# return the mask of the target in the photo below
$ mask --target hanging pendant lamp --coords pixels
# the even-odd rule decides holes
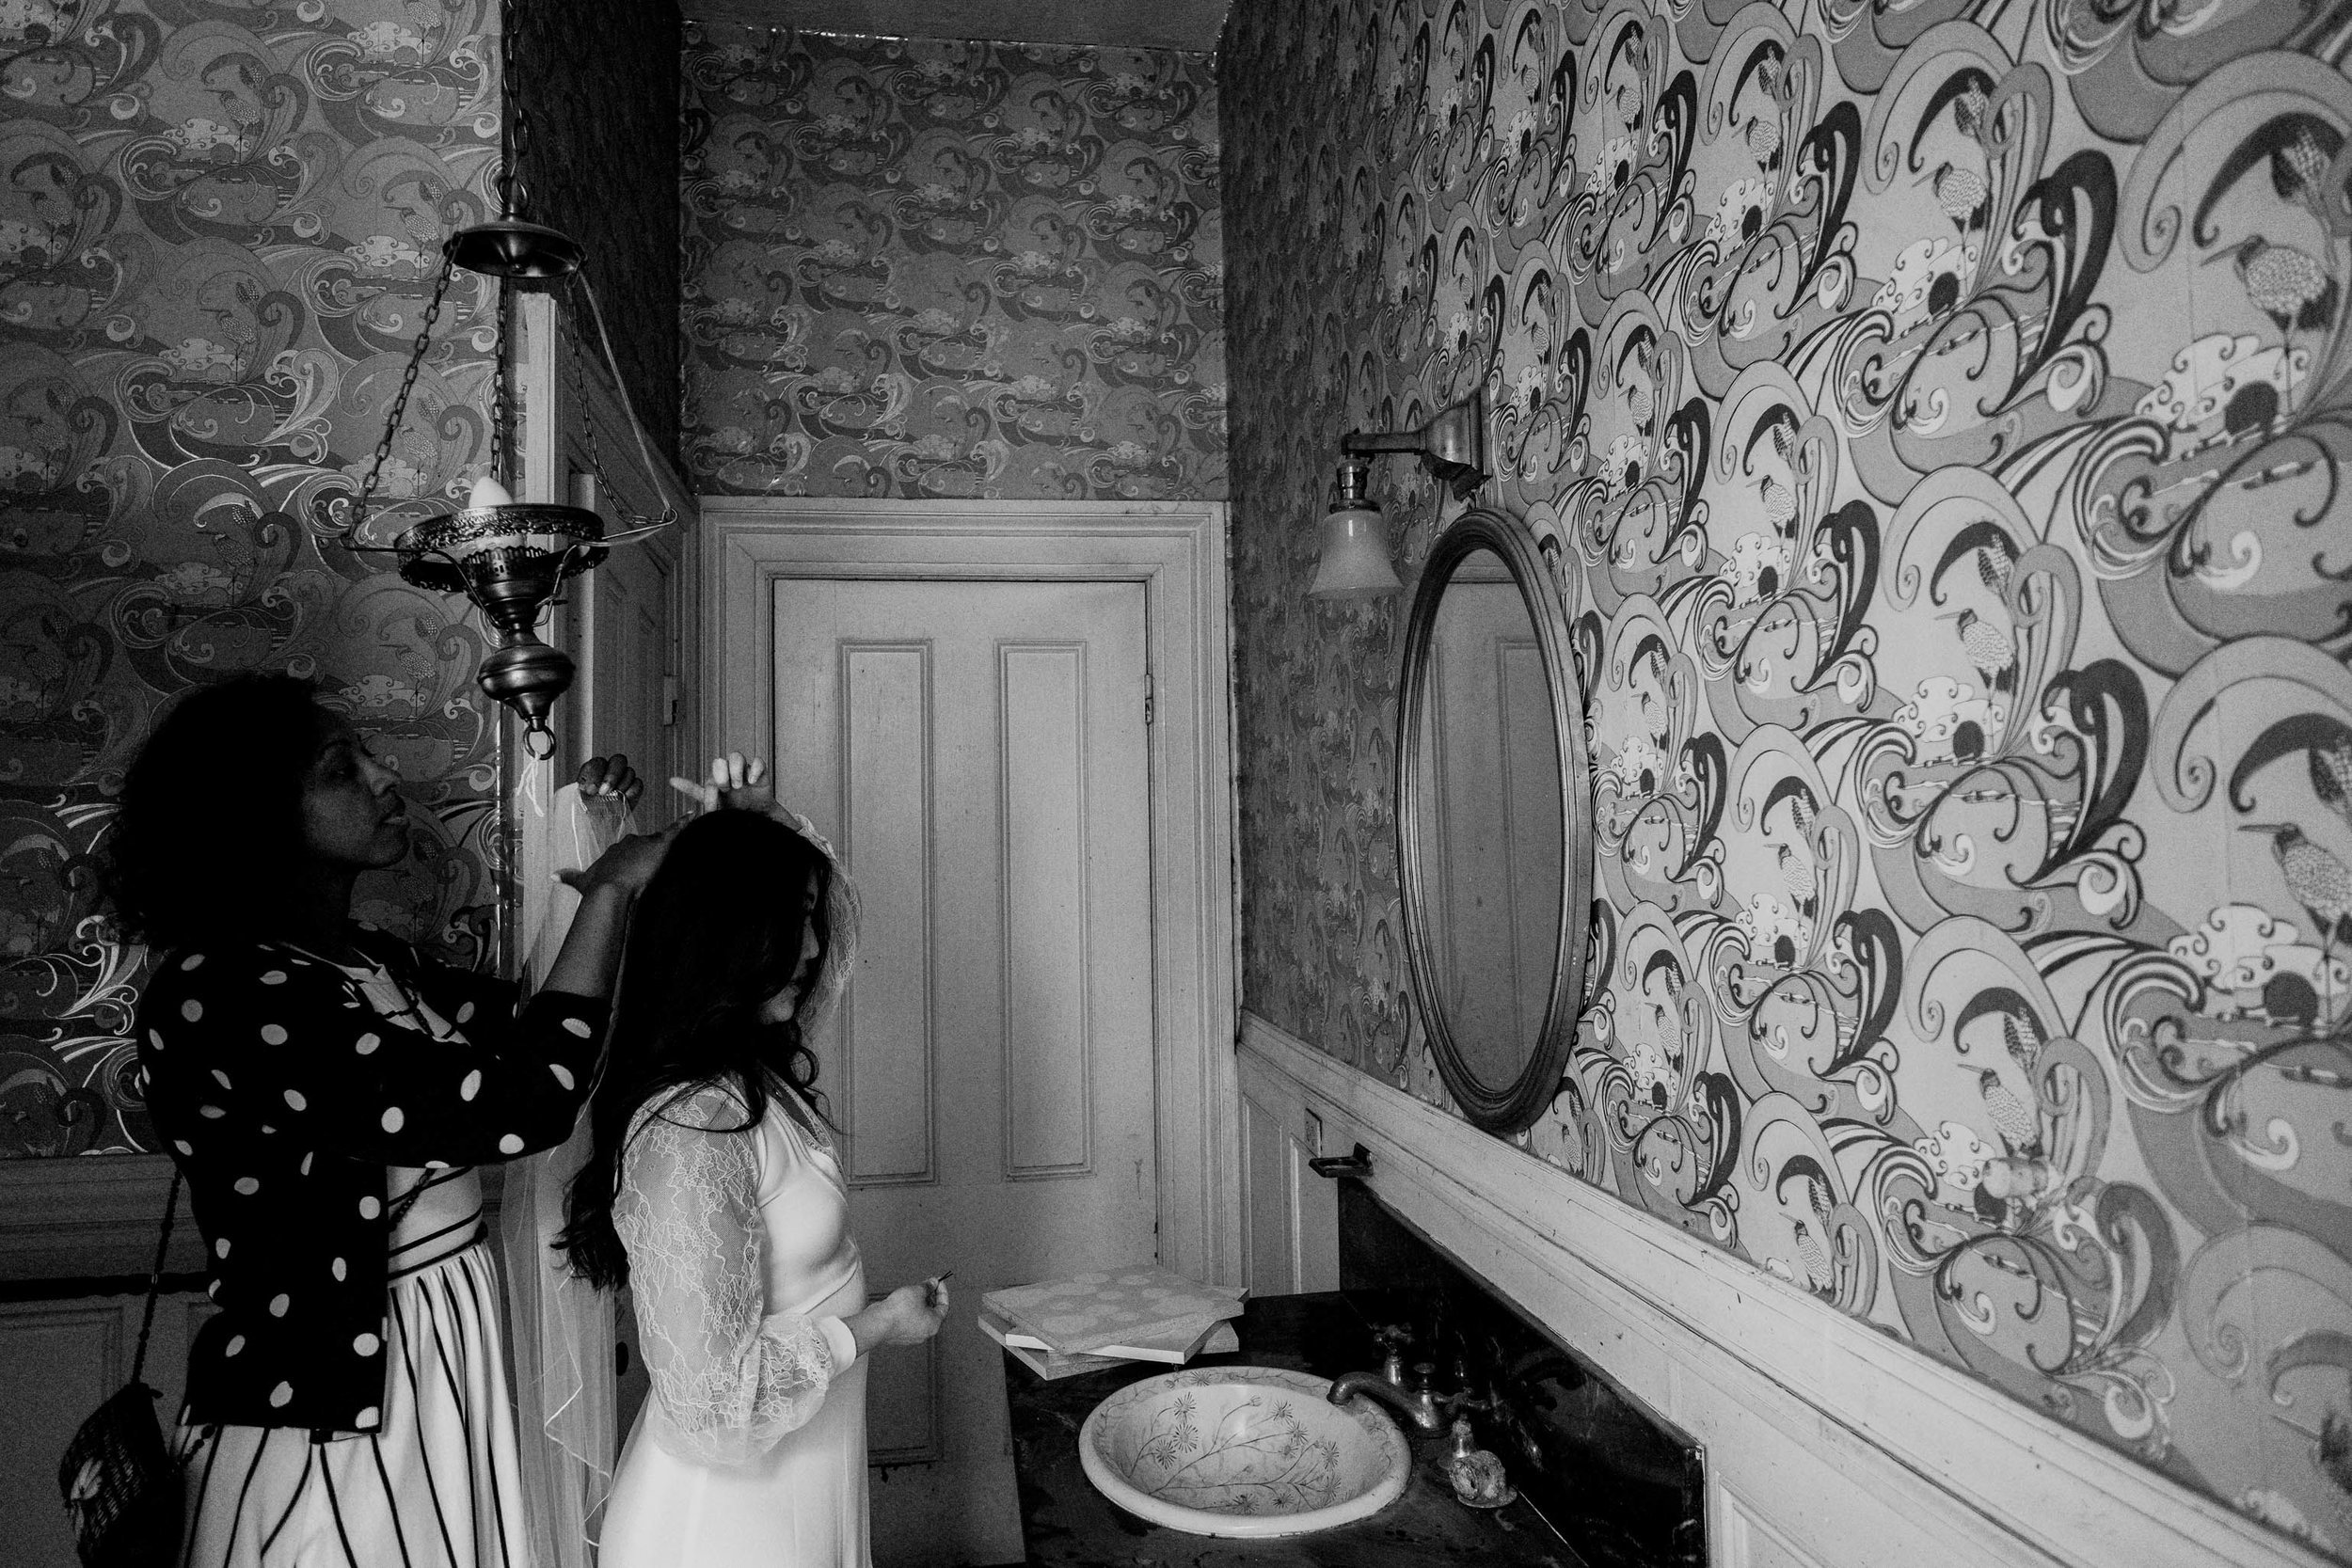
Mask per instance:
[[[531,129],[523,100],[518,23],[523,0],[507,0],[501,42],[505,147],[497,184],[501,210],[499,218],[457,230],[444,243],[442,265],[375,452],[347,515],[333,525],[348,543],[362,531],[453,276],[460,270],[498,279],[501,290],[493,418],[492,471],[477,479],[465,508],[414,524],[388,546],[347,544],[351,549],[392,554],[405,581],[431,592],[463,594],[483,614],[497,637],[476,677],[482,689],[523,719],[525,749],[536,759],[553,755],[555,738],[548,717],[577,673],[572,659],[539,637],[538,625],[564,581],[601,563],[612,546],[638,540],[675,522],[674,507],[609,536],[597,512],[564,504],[516,502],[512,496],[516,468],[511,309],[513,289],[563,285],[585,300],[587,321],[574,323],[575,372],[580,376],[579,344],[592,323],[648,475],[660,472],[621,373],[578,242],[561,231],[525,218],[529,191],[521,177]],[[589,457],[602,494],[618,496],[600,460],[588,399],[582,397]]]

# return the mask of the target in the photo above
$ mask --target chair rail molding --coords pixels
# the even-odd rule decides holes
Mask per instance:
[[[772,625],[764,611],[777,578],[822,577],[895,580],[1135,581],[1143,586],[1154,718],[1151,729],[1153,992],[1159,1259],[1179,1273],[1232,1283],[1242,1279],[1238,1110],[1234,1051],[1238,1004],[1225,503],[729,497],[703,497],[701,736],[715,751],[768,732],[773,699]]]
[[[163,1201],[169,1188],[171,1160],[165,1154],[121,1154],[0,1161],[0,1284],[71,1279],[137,1280],[141,1285],[153,1261]],[[185,1191],[179,1197],[167,1273],[186,1274],[203,1269],[204,1243],[193,1222]]]
[[[1375,1195],[1521,1309],[1707,1448],[1710,1549],[1718,1564],[1797,1562],[1870,1568],[1895,1561],[2107,1568],[2223,1563],[2315,1568],[2328,1560],[2076,1432],[2042,1418],[1983,1384],[1521,1150],[1324,1053],[1263,1019],[1244,1011],[1240,1053],[1254,1101],[1295,1127],[1308,1110],[1320,1117],[1327,1147],[1367,1146]]]

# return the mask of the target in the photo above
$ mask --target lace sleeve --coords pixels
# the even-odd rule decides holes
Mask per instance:
[[[705,1465],[734,1465],[755,1458],[818,1413],[831,1379],[855,1355],[854,1340],[839,1319],[764,1312],[764,1232],[756,1206],[755,1134],[740,1132],[744,1107],[723,1090],[706,1089],[656,1114],[642,1112],[625,1150],[612,1222],[628,1254],[641,1344],[651,1375],[657,1441],[675,1456]]]

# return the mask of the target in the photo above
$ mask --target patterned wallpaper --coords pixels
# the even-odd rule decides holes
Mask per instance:
[[[702,493],[1108,499],[1213,499],[1224,495],[1225,381],[1216,94],[1209,56],[1186,53],[851,38],[689,24],[686,47],[685,407],[681,443],[689,481]]]
[[[483,643],[446,599],[414,591],[317,529],[311,503],[355,483],[374,447],[448,230],[486,214],[500,132],[490,0],[0,0],[0,1158],[142,1148],[149,1127],[129,1087],[128,1028],[145,961],[100,921],[88,854],[106,831],[123,771],[157,715],[174,697],[239,670],[288,670],[315,678],[402,769],[412,804],[412,857],[360,884],[364,912],[468,959],[489,945],[497,895],[485,849],[496,811],[496,733],[471,679]],[[491,296],[461,280],[386,470],[385,496],[420,499],[461,488],[487,444]]]
[[[1443,1103],[1408,1008],[1389,817],[1399,604],[1336,612],[1303,600],[1335,440],[1352,423],[1408,424],[1480,384],[1491,398],[1496,501],[1561,542],[1597,777],[1596,966],[1572,1067],[1524,1148],[2047,1414],[2326,1551],[2352,1554],[2352,546],[2338,491],[2351,472],[2352,91],[2338,13],[2306,4],[1973,0],[1563,4],[1560,0],[1338,0],[1330,6],[1236,7],[1222,55],[1235,352],[1234,479],[1248,999],[1256,1010],[1344,1059]],[[1383,464],[1409,574],[1440,521],[1427,482]]]
[[[675,457],[681,357],[678,159],[680,136],[679,59],[682,24],[675,6],[635,0],[533,0],[508,12],[507,22],[520,40],[530,145],[521,161],[536,217],[575,236],[589,251],[585,267],[605,314],[630,398],[655,452]],[[633,451],[628,433],[598,428],[599,443]]]

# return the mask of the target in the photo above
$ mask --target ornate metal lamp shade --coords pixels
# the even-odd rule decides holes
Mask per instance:
[[[524,719],[527,746],[534,755],[549,754],[553,736],[547,720],[554,703],[572,683],[576,669],[569,657],[542,641],[536,631],[543,610],[564,580],[601,562],[608,552],[600,516],[572,506],[514,503],[495,482],[485,480],[475,486],[474,505],[405,530],[395,546],[404,580],[427,591],[463,594],[482,610],[497,636],[497,646],[482,660],[477,680],[485,693],[516,709]]]

